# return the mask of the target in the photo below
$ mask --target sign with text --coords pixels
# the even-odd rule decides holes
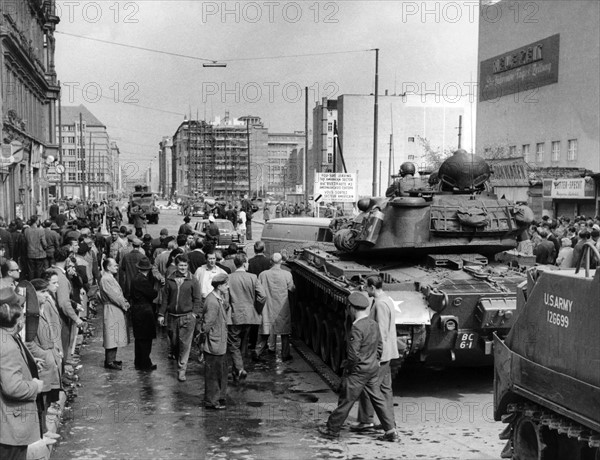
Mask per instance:
[[[316,173],[315,186],[315,196],[321,195],[319,201],[330,202],[356,202],[356,173]]]
[[[480,62],[480,92],[479,101],[496,100],[504,96],[534,89],[543,86],[558,82],[559,50],[560,36],[557,34],[487,60]]]
[[[587,181],[583,178],[567,178],[563,179],[544,179],[543,184],[543,196],[558,199],[594,199],[594,187],[595,183],[592,179]]]

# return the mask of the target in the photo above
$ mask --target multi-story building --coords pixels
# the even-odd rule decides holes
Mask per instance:
[[[178,128],[173,137],[173,163],[176,174],[175,184],[178,194],[191,196],[201,193],[235,200],[249,191],[249,126],[241,121],[225,117],[224,121],[218,117],[212,122],[193,120],[185,120]]]
[[[267,161],[263,169],[266,174],[266,182],[264,186],[265,194],[270,193],[278,195],[283,195],[286,193],[295,193],[297,185],[302,185],[303,177],[303,156],[305,139],[305,135],[303,131],[297,131],[293,133],[268,133],[268,154]]]
[[[174,183],[173,176],[174,171],[172,166],[173,164],[173,155],[172,150],[173,144],[170,137],[165,136],[159,144],[159,152],[158,159],[159,163],[158,167],[159,171],[159,177],[158,194],[165,197],[171,196],[173,192],[172,185]]]
[[[57,83],[54,61],[55,46],[54,31],[59,19],[55,12],[55,0],[0,0],[0,89],[1,93],[0,110],[2,117],[2,145],[0,159],[0,214],[8,220],[16,217],[27,218],[34,213],[36,204],[40,202],[44,210],[48,202],[48,186],[47,173],[48,164],[57,157],[58,149],[55,135],[56,113],[56,103],[60,90]]]
[[[96,201],[109,198],[118,191],[118,179],[115,169],[115,163],[118,159],[118,148],[115,143],[111,142],[105,125],[98,119],[83,105],[61,108],[61,131],[62,161],[65,168],[63,180],[63,187],[65,196]]]
[[[522,157],[538,176],[544,179],[543,196],[543,210],[544,214],[591,215],[600,213],[600,202],[593,178],[600,176],[600,3],[596,0],[535,2],[535,16],[525,14],[531,2],[503,0],[492,5],[497,13],[497,21],[479,20],[479,96],[477,110],[477,152],[484,154],[499,152],[506,157]],[[524,14],[515,16],[516,11]]]
[[[463,116],[463,148],[471,149],[467,129],[471,122],[466,116],[466,99],[455,102],[437,95],[389,95],[387,93],[378,97],[378,161],[376,174],[378,185],[378,194],[385,190],[392,174],[397,174],[400,164],[407,161],[413,162],[419,170],[429,170],[428,158],[422,140],[426,140],[435,149],[446,151],[456,149],[458,145],[458,135],[459,117]],[[374,95],[341,95],[335,101],[325,99],[313,109],[313,146],[310,153],[307,183],[309,195],[314,193],[314,172],[342,172],[345,163],[347,173],[357,173],[358,196],[371,195],[373,180],[373,145]],[[334,135],[336,125],[339,143]]]

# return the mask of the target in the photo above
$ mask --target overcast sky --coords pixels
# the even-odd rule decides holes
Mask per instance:
[[[370,94],[374,89],[374,48],[380,48],[380,92],[400,93],[407,84],[433,90],[455,82],[461,86],[477,77],[478,2],[414,2],[388,1],[292,2],[278,1],[268,2],[138,1],[58,1],[56,6],[61,19],[56,36],[56,64],[58,76],[63,85],[62,105],[84,104],[107,126],[110,136],[118,142],[124,161],[133,163],[128,172],[145,171],[156,154],[161,136],[172,136],[186,114],[209,120],[228,111],[231,117],[258,115],[272,132],[289,132],[304,129],[304,95],[297,90],[309,86],[310,109],[322,97],[336,97],[342,94]],[[228,63],[226,68],[203,68],[201,58]],[[144,48],[166,52],[162,54],[131,47]]]

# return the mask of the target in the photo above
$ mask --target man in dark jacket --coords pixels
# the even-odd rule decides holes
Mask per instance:
[[[131,304],[131,315],[133,330],[135,341],[135,354],[134,365],[137,370],[152,371],[158,367],[150,360],[150,355],[152,348],[152,342],[156,337],[156,329],[153,302],[157,295],[154,279],[151,273],[152,266],[148,258],[144,257],[136,264],[136,268],[139,270],[132,283],[130,292]]]
[[[54,265],[54,258],[56,250],[60,247],[60,235],[57,233],[58,227],[56,224],[48,220],[44,222],[44,230],[47,246],[45,250],[47,257],[47,265],[50,266]]]
[[[199,282],[188,272],[188,257],[180,253],[175,260],[177,270],[167,278],[164,288],[161,306],[157,320],[162,327],[165,323],[165,315],[167,319],[167,325],[171,348],[170,359],[178,358],[178,380],[182,382],[186,380],[186,370],[195,329],[196,319],[200,313],[202,297]]]
[[[143,228],[146,222],[146,216],[143,210],[140,206],[134,206],[131,212],[132,219],[136,237],[141,238],[143,235]]]
[[[534,250],[534,254],[536,257],[536,263],[539,264],[551,265],[555,263],[554,262],[556,254],[554,244],[548,240],[548,234],[547,230],[541,228],[537,231],[543,240],[538,244]]]
[[[271,265],[270,259],[266,255],[264,252],[265,248],[264,242],[260,241],[256,241],[254,244],[254,248],[255,256],[249,260],[249,265],[248,272],[256,275],[257,276],[264,271],[270,269]]]
[[[347,359],[340,391],[338,406],[328,418],[326,426],[319,429],[322,435],[328,438],[337,439],[342,426],[354,404],[359,398],[363,390],[368,395],[385,432],[384,436],[378,439],[386,441],[396,441],[394,414],[389,411],[384,398],[378,385],[378,374],[379,362],[383,349],[379,326],[374,320],[370,319],[368,309],[371,301],[362,292],[354,291],[348,298],[350,314],[354,318],[347,342]]]
[[[128,300],[130,299],[131,287],[132,283],[138,272],[137,264],[146,256],[142,248],[142,241],[137,238],[133,238],[132,245],[133,249],[129,253],[125,254],[119,264],[119,283],[122,289],[124,297]]]
[[[47,266],[47,258],[46,251],[47,243],[45,237],[45,233],[43,228],[39,228],[39,217],[35,215],[31,217],[29,222],[30,228],[25,230],[24,234],[27,244],[27,253],[29,265],[29,275],[30,279],[41,278]]]

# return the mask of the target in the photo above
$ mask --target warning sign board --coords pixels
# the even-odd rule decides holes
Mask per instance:
[[[356,174],[352,173],[316,173],[315,184],[315,197],[321,196],[318,201],[331,202],[352,202],[356,201]]]

